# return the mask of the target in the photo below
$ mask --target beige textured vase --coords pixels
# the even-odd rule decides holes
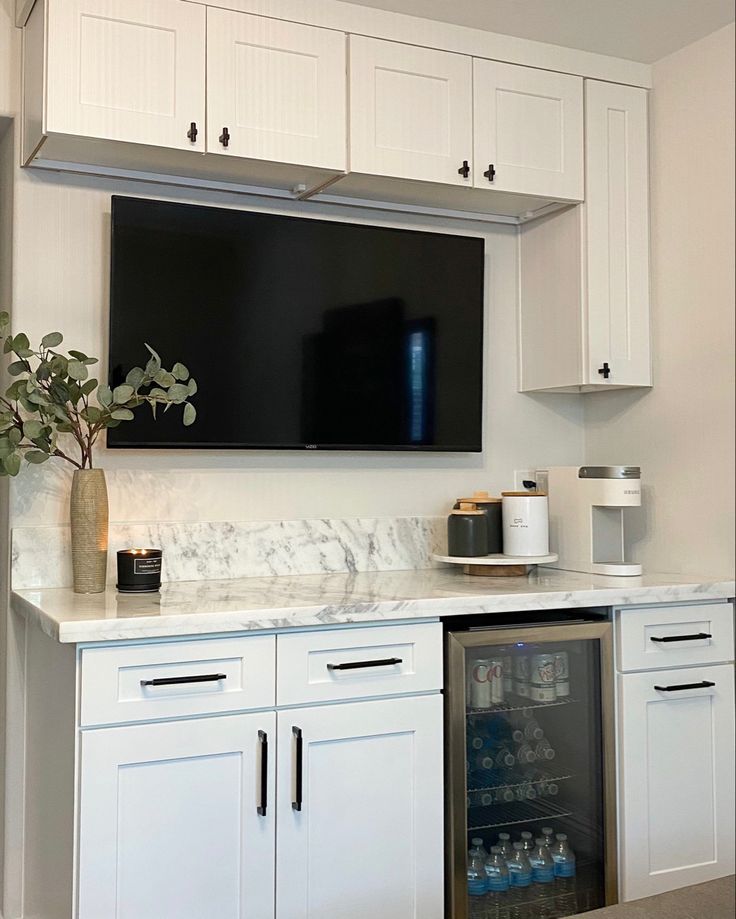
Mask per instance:
[[[108,498],[104,470],[100,469],[75,470],[72,484],[70,508],[74,593],[97,593],[105,590],[108,546]]]

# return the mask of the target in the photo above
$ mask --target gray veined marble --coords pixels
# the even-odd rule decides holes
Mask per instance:
[[[116,550],[134,547],[159,547],[163,549],[163,581],[212,580],[343,572],[386,571],[429,568],[433,553],[443,551],[445,543],[445,517],[401,517],[276,521],[125,524],[111,524],[110,529],[110,551],[108,563],[108,584],[115,585]],[[70,532],[68,527],[30,527],[14,529],[12,536],[12,586],[16,589],[68,587],[72,585]]]
[[[541,568],[525,577],[499,579],[467,576],[454,569],[354,572],[328,573],[164,584],[159,595],[119,595],[111,587],[102,595],[75,595],[70,589],[22,590],[13,593],[13,608],[53,638],[62,642],[127,640],[157,637],[373,623],[474,614],[519,612],[521,620],[531,610],[724,600],[734,595],[734,582],[683,575],[651,574],[628,578],[586,574]]]

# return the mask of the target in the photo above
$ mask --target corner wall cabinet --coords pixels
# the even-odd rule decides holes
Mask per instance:
[[[30,706],[27,757],[25,882],[26,914],[52,919],[202,919],[206,916],[241,919],[324,919],[349,913],[355,919],[368,919],[378,912],[386,919],[443,919],[443,733],[441,624],[433,622],[295,633],[73,646],[57,644],[34,627],[29,631],[27,689]],[[51,806],[47,796],[59,795],[63,806]]]
[[[629,608],[617,611],[617,695],[619,750],[619,782],[622,900],[637,899],[731,874],[734,870],[734,726],[733,605],[727,601],[662,607]]]
[[[519,389],[523,392],[544,390],[574,392],[652,385],[650,347],[648,149],[647,93],[643,89],[585,80],[586,117],[586,183],[585,204],[520,228]]]

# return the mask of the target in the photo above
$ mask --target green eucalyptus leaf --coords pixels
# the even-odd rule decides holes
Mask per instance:
[[[0,334],[10,323],[10,314],[6,311],[0,311]]]
[[[69,360],[62,355],[55,355],[50,362],[52,373],[58,376],[66,376]]]
[[[23,394],[19,398],[19,403],[25,411],[32,414],[37,411],[38,407],[34,403],[30,402],[28,396]]]
[[[101,406],[107,407],[113,403],[113,394],[111,388],[106,385],[102,385],[98,388],[97,395],[97,399]]]
[[[81,387],[75,382],[70,382],[69,387],[69,401],[76,405],[79,401],[81,397]]]
[[[18,380],[9,387],[6,392],[7,397],[12,400],[17,400],[23,392],[25,394],[26,386],[25,380]]]
[[[72,425],[68,422],[59,421],[56,426],[59,433],[72,433],[74,429]]]
[[[59,332],[51,332],[42,337],[41,346],[46,349],[54,348],[63,342],[63,335]]]
[[[31,368],[26,360],[18,360],[9,364],[7,368],[9,375],[13,376],[17,376],[25,372],[30,372]]]
[[[38,438],[43,432],[43,426],[40,421],[34,420],[24,421],[23,428],[23,435],[29,439]]]
[[[154,381],[160,386],[167,389],[176,383],[176,379],[174,375],[165,370],[161,369],[154,376]]]
[[[112,419],[121,421],[126,420],[133,420],[135,414],[129,409],[124,408],[115,409],[111,414]]]
[[[192,396],[196,394],[198,390],[198,386],[195,379],[191,378],[188,382],[187,387],[189,396]]]
[[[162,401],[167,402],[169,398],[167,391],[158,387],[153,387],[148,394],[149,399],[154,399],[158,401]]]
[[[63,405],[69,401],[70,394],[68,385],[61,381],[54,380],[49,385],[49,393],[56,404]]]
[[[183,422],[184,426],[189,426],[193,424],[196,419],[197,414],[194,406],[190,403],[186,403],[184,406],[183,417]]]
[[[98,384],[98,379],[91,378],[84,383],[81,389],[83,396],[89,396],[97,388]]]
[[[176,383],[168,388],[168,396],[171,401],[177,404],[185,401],[188,397],[189,393],[188,386],[180,383]]]
[[[21,464],[21,459],[19,453],[11,453],[2,459],[2,463],[8,475],[12,476],[16,476],[20,470]]]
[[[22,432],[19,428],[15,427],[8,431],[8,439],[13,445],[17,445],[21,441],[22,437]]]
[[[87,355],[83,352],[71,349],[69,349],[69,354],[78,361],[83,362],[87,359]]]
[[[108,428],[115,428],[119,426],[121,422],[120,420],[111,419],[111,420],[106,421],[105,427]]]
[[[3,353],[6,354],[10,353],[13,349],[12,348],[12,337],[8,336],[5,340],[3,347]]]
[[[19,351],[26,351],[30,349],[30,343],[28,337],[25,333],[20,333],[13,338],[12,349],[17,352]]]
[[[11,453],[15,450],[15,445],[11,443],[10,439],[6,436],[0,438],[0,460]]]
[[[143,369],[139,367],[135,367],[130,370],[126,376],[126,383],[136,389],[140,386],[144,379],[145,373]]]
[[[90,406],[81,413],[83,418],[91,424],[95,424],[101,420],[102,416],[102,411],[98,408],[94,406]]]
[[[49,454],[41,450],[30,450],[24,454],[26,461],[32,464],[41,464],[45,462],[50,458]]]
[[[77,359],[69,361],[67,370],[68,376],[74,380],[81,381],[85,380],[89,374],[86,365]]]
[[[46,394],[41,390],[34,389],[27,394],[26,398],[28,402],[35,406],[46,406],[50,404]]]
[[[116,387],[113,392],[113,401],[118,404],[125,404],[134,394],[134,388],[127,384],[123,384]]]
[[[176,379],[183,382],[187,381],[189,377],[189,371],[187,367],[181,363],[177,362],[174,365],[171,372]]]

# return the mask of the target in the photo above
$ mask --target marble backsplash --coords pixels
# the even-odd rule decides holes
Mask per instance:
[[[382,517],[377,518],[323,519],[279,521],[111,524],[109,534],[108,584],[114,585],[116,578],[116,551],[121,548],[140,547],[161,547],[163,551],[163,581],[187,581],[344,572],[411,570],[431,567],[431,553],[446,551],[446,517]],[[68,527],[15,527],[12,536],[12,586],[15,590],[72,586],[70,531]]]

